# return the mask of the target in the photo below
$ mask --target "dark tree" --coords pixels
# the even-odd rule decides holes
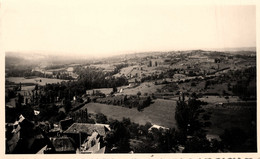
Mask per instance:
[[[138,91],[137,96],[140,97],[141,93],[142,92]]]
[[[67,113],[68,112],[71,110],[72,106],[70,100],[65,100],[64,105],[64,107]]]
[[[198,100],[194,99],[190,99],[187,103],[184,101],[179,101],[177,102],[177,106],[175,112],[175,117],[178,127],[183,133],[187,135],[191,135],[196,131],[200,129],[201,129],[201,124],[198,118],[200,113],[201,113],[201,102]]]
[[[129,142],[130,134],[129,130],[123,123],[118,121],[119,120],[113,120],[115,121],[111,121],[110,124],[111,131],[109,133],[106,138],[107,147],[111,149],[114,147],[117,150],[111,152],[126,153],[130,151],[130,146]]]
[[[104,124],[108,122],[107,118],[104,114],[100,113],[96,114],[96,122],[99,123],[103,123]]]

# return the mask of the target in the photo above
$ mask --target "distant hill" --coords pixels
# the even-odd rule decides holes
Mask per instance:
[[[218,51],[232,52],[245,51],[256,52],[256,47],[239,47],[235,48],[219,48],[213,49],[215,48],[210,49],[206,49],[204,50]]]
[[[238,48],[218,48],[214,49],[214,48],[209,49],[201,48],[203,49],[186,50],[164,51],[159,51],[141,52],[127,53],[118,55],[114,55],[102,58],[87,58],[84,56],[85,55],[72,57],[66,56],[66,54],[62,55],[58,55],[54,53],[53,54],[29,53],[10,52],[6,52],[6,67],[17,65],[15,66],[22,65],[28,65],[44,63],[44,65],[50,65],[65,64],[76,63],[80,64],[85,63],[91,63],[101,61],[105,61],[109,63],[112,62],[118,62],[122,60],[129,59],[142,58],[148,56],[156,56],[166,54],[179,54],[196,53],[194,54],[209,53],[218,52],[235,54],[246,55],[252,55],[256,54],[256,47],[240,47]]]
[[[24,59],[20,57],[8,56],[6,56],[5,59],[5,63],[6,67],[16,66],[14,65],[18,66],[16,65],[22,65],[28,62],[27,61],[27,60]]]
[[[39,53],[17,52],[6,52],[5,57],[6,65],[7,66],[5,67],[17,65],[15,66],[22,65],[40,65],[38,64],[51,65],[66,64],[75,63],[81,63],[86,61],[90,59],[84,59],[68,57],[63,55],[49,54]]]

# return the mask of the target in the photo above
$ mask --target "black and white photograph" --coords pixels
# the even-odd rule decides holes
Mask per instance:
[[[256,158],[259,150],[257,139],[257,77],[257,1],[248,1],[251,3],[228,1],[224,3],[198,3],[192,2],[179,4],[175,1],[153,1],[83,0],[11,0],[1,2],[1,27],[0,33],[3,53],[2,57],[1,92],[1,100],[4,107],[1,112],[3,156],[10,157],[20,155],[34,155],[48,156],[74,154],[81,158],[95,158],[95,155],[107,158],[111,155],[122,155],[133,156],[142,154],[157,155],[173,155],[175,159],[180,155],[213,155],[218,159],[218,154],[239,157],[239,154],[246,154],[247,158]]]

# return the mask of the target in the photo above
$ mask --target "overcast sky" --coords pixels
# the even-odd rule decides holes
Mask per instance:
[[[10,0],[5,3],[2,11],[3,19],[2,28],[4,47],[5,51],[35,52],[58,53],[72,53],[69,55],[81,54],[93,56],[103,56],[122,53],[148,51],[158,51],[209,48],[240,47],[256,47],[256,10],[255,6],[243,5],[174,5],[174,3],[148,3],[140,3],[137,1],[97,1],[65,0],[59,1],[45,0],[22,0],[16,1]]]

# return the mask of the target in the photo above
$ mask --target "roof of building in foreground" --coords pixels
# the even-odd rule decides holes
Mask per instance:
[[[70,134],[74,134],[85,133],[89,135],[90,135],[94,132],[96,131],[97,132],[102,136],[105,136],[107,129],[105,125],[101,124],[97,124],[81,123],[73,123],[64,133]]]

